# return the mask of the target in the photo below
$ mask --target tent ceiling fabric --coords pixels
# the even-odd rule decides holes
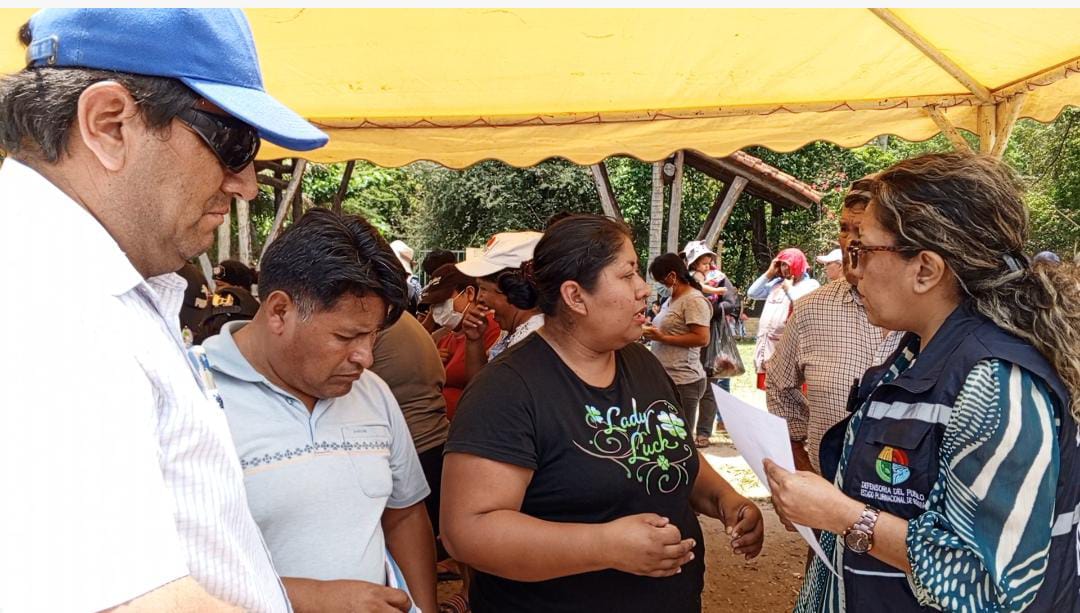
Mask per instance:
[[[304,156],[318,162],[364,159],[388,167],[425,159],[460,168],[492,157],[522,167],[556,156],[586,165],[620,153],[655,161],[683,147],[720,157],[752,144],[786,152],[818,139],[854,147],[884,133],[922,141],[940,130],[921,107],[935,103],[957,127],[975,132],[978,100],[966,85],[868,9],[586,9],[305,9],[248,9],[269,91],[332,135],[328,147]],[[1049,121],[1067,104],[1080,104],[1080,10],[896,9],[891,14],[992,94],[995,102],[1019,91],[1027,93],[1020,116]],[[21,68],[22,54],[12,36],[31,11],[0,10],[0,69],[6,73]],[[268,144],[259,157],[270,159],[292,155]]]

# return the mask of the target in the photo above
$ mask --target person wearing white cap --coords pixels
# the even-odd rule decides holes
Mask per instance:
[[[415,256],[415,251],[402,240],[395,240],[390,243],[391,248],[407,274],[407,282],[409,293],[409,305],[408,309],[411,314],[416,314],[422,288],[419,281],[413,273],[412,267]]]
[[[866,369],[888,356],[899,340],[899,334],[889,335],[887,331],[870,324],[845,257],[841,261],[841,278],[796,301],[784,332],[768,365],[766,384],[767,405],[770,411],[787,419],[795,463],[800,470],[820,471],[818,452],[821,439],[830,427],[848,416],[846,408],[848,394],[854,381],[862,376]],[[862,216],[869,200],[870,179],[861,179],[853,184],[843,203],[838,240],[842,248],[833,253],[843,253],[852,240],[857,239]]]
[[[815,258],[818,263],[823,264],[827,279],[830,283],[838,280],[844,277],[843,256],[840,248],[836,248],[824,255],[820,255]]]
[[[472,311],[465,315],[466,324],[472,323],[482,330],[487,326],[486,310],[491,310],[495,320],[505,333],[485,354],[475,351],[467,354],[467,369],[472,375],[485,364],[544,325],[544,316],[538,307],[538,298],[535,288],[527,279],[534,250],[543,233],[530,231],[500,233],[493,235],[480,254],[456,264],[458,270],[467,275],[478,279],[479,288],[478,303],[486,308]]]

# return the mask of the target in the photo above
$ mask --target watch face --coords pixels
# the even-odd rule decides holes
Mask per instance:
[[[869,549],[871,541],[868,533],[856,529],[848,532],[844,537],[845,545],[848,549],[856,553],[866,553]]]

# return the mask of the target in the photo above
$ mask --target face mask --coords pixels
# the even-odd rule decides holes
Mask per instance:
[[[464,313],[458,313],[454,308],[455,296],[441,303],[432,306],[431,310],[431,314],[435,322],[439,325],[452,330],[457,328],[463,318]]]

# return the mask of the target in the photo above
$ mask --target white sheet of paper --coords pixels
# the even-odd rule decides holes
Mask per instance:
[[[748,404],[726,392],[716,384],[712,384],[714,395],[726,429],[739,452],[767,490],[768,482],[764,469],[763,460],[768,458],[786,470],[795,471],[787,421],[782,418]],[[807,542],[815,553],[833,574],[839,576],[831,563],[822,550],[810,527],[795,524],[797,531]]]

